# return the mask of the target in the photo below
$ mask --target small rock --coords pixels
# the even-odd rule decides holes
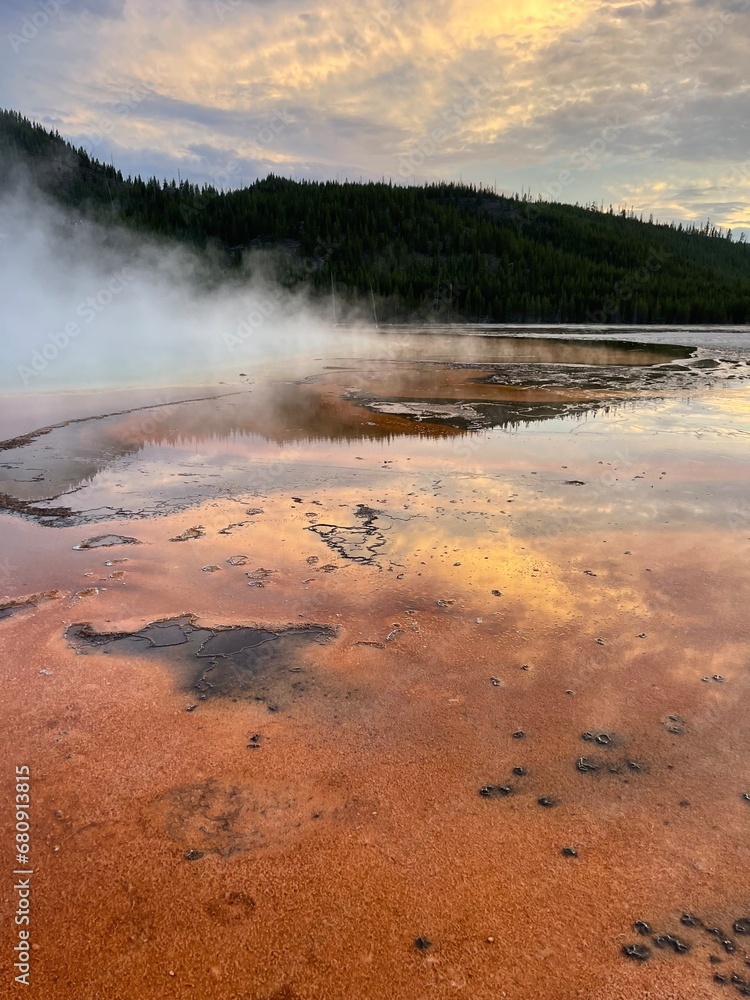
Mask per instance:
[[[636,944],[624,945],[622,951],[625,956],[640,961],[647,961],[651,956],[651,952],[649,948],[645,946]]]
[[[655,944],[660,948],[671,947],[676,953],[685,954],[689,949],[688,945],[671,935],[670,934],[658,936],[654,939]]]
[[[479,796],[486,798],[506,797],[512,793],[512,788],[509,786],[504,786],[486,785],[479,789]]]
[[[273,575],[274,571],[261,567],[259,567],[252,571],[246,573],[247,578],[255,583],[261,582],[267,580]]]
[[[138,539],[128,536],[109,534],[111,535],[102,535],[87,539],[72,548],[76,551],[95,548],[123,545],[138,545],[142,544]]]
[[[204,536],[205,532],[201,526],[196,526],[186,529],[185,531],[178,535],[169,539],[172,542],[181,542],[189,540],[194,540]]]
[[[593,763],[585,758],[579,758],[576,764],[577,769],[582,773],[589,773],[599,771],[599,765]]]

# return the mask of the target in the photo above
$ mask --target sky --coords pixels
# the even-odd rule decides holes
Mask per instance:
[[[750,0],[348,0],[0,0],[0,105],[21,111],[128,174],[209,181],[228,189],[274,172],[296,178],[391,179],[403,183],[458,179],[562,201],[630,207],[664,221],[706,221],[750,232]]]

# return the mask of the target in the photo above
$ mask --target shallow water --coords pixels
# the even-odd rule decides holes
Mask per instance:
[[[750,978],[746,925],[750,897],[748,680],[750,338],[723,331],[719,352],[710,332],[628,333],[629,344],[584,343],[546,333],[539,339],[371,335],[360,346],[210,387],[146,392],[48,400],[38,422],[8,404],[3,417],[0,632],[6,652],[4,754],[33,769],[36,924],[45,937],[35,959],[38,996],[69,996],[266,998],[454,996],[525,998],[722,996],[714,976]],[[650,949],[647,962],[623,954],[633,943]],[[65,947],[73,924],[82,947],[73,957]]]

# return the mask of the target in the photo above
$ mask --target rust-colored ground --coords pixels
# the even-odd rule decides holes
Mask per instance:
[[[182,996],[220,1000],[417,1000],[458,996],[476,1000],[684,998],[737,995],[736,986],[714,984],[714,975],[750,977],[750,949],[731,925],[750,914],[748,671],[748,522],[725,517],[717,495],[747,490],[733,457],[653,456],[634,444],[631,465],[608,476],[602,463],[614,446],[580,448],[561,440],[552,446],[481,453],[454,453],[444,483],[424,452],[356,451],[356,483],[266,490],[262,496],[215,500],[165,517],[50,529],[4,514],[0,526],[9,597],[57,590],[60,594],[0,622],[3,657],[0,802],[11,803],[13,766],[30,765],[33,791],[32,987],[25,994],[46,1000],[148,1000]],[[189,612],[207,626],[322,624],[338,629],[333,642],[313,646],[273,677],[271,696],[199,699],[174,664],[116,652],[78,654],[63,639],[66,626],[89,621],[98,631],[130,630]],[[324,526],[361,527],[359,503],[375,509],[376,548],[338,551],[325,543]],[[3,907],[6,931],[12,900],[11,812],[2,806]],[[109,532],[135,535],[143,545],[72,551],[84,538]],[[684,955],[633,932],[638,919],[689,944]],[[0,955],[4,995],[14,995],[9,943]],[[649,944],[653,957],[642,964],[620,953],[628,943]],[[262,588],[246,584],[257,567],[273,570]],[[586,732],[611,734],[609,748],[581,740]],[[168,541],[194,525],[205,533],[194,541]],[[508,796],[482,797],[486,785],[513,787]],[[728,953],[710,928],[721,929],[736,949]],[[324,464],[326,444],[318,444],[307,457]],[[705,925],[688,929],[679,919],[688,912]],[[629,492],[618,494],[614,478],[628,474]],[[599,766],[593,774],[576,769],[581,757]],[[249,556],[243,568],[225,562],[237,553]]]

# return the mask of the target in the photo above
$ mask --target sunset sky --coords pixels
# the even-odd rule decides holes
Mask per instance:
[[[626,205],[665,220],[705,220],[750,230],[750,0],[648,0],[618,3],[601,0],[473,0],[322,0],[3,0],[0,10],[0,103],[38,120],[128,173],[208,180],[229,188],[272,172],[299,178],[392,178],[400,182],[464,178],[508,192],[525,190],[561,200]]]

